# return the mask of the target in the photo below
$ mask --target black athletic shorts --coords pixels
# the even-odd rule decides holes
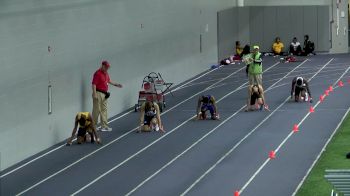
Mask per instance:
[[[144,119],[144,125],[150,125],[151,122],[153,118],[157,117],[155,116],[146,116],[145,114]]]
[[[79,128],[77,136],[80,137],[84,137],[84,141],[86,140],[85,136],[86,138],[86,133],[89,133],[91,137],[91,143],[94,143],[94,138],[92,132],[87,131],[86,128]]]
[[[300,87],[296,86],[295,89],[295,96],[298,96],[299,98],[301,91],[306,91],[306,88],[304,87]]]
[[[263,97],[259,94],[255,93],[254,92],[251,96],[250,105],[255,105],[256,101],[256,99],[261,98]]]

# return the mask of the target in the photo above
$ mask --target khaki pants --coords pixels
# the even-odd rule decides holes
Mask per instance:
[[[93,109],[92,113],[93,119],[96,125],[97,125],[98,121],[98,117],[100,116],[101,127],[103,128],[107,128],[108,127],[107,118],[107,99],[105,98],[105,94],[104,94],[100,92],[96,92],[97,96],[97,99],[93,98]]]
[[[262,83],[262,74],[248,74],[249,81],[249,85],[259,85],[263,86]]]

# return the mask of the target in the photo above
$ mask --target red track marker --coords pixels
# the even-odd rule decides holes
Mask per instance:
[[[342,81],[339,81],[338,84],[339,87],[343,87],[344,85]]]
[[[329,90],[325,90],[325,95],[328,96],[329,94]]]
[[[275,159],[276,158],[275,151],[270,151],[269,156],[270,159]]]
[[[333,91],[333,87],[331,86],[330,85],[328,89],[330,93],[331,92]],[[349,81],[350,81],[350,80],[349,79]]]
[[[299,131],[298,126],[297,124],[294,124],[293,128],[293,132],[295,132],[295,133]]]
[[[309,111],[311,113],[315,112],[314,111],[314,109],[311,105]]]
[[[320,102],[323,102],[324,100],[324,96],[326,95],[321,95],[320,98]]]
[[[234,194],[234,196],[239,196],[239,191],[235,191]]]

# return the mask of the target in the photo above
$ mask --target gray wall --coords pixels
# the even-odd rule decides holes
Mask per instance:
[[[219,59],[222,59],[234,53],[234,44],[236,40],[240,40],[242,44],[259,45],[262,51],[267,52],[271,52],[272,43],[277,36],[281,37],[282,41],[285,46],[285,52],[287,52],[290,43],[293,37],[297,37],[303,46],[303,36],[307,33],[315,44],[315,50],[319,52],[329,51],[331,46],[330,27],[330,6],[326,6],[258,6],[236,7],[221,11],[218,14],[218,37],[219,35],[218,43]]]
[[[181,0],[176,1],[170,0],[57,0],[2,0],[0,4],[0,61],[1,65],[0,84],[1,95],[0,128],[1,170],[52,145],[63,140],[69,136],[73,127],[74,115],[79,111],[91,111],[92,106],[90,85],[92,75],[103,59],[109,60],[111,64],[110,75],[112,79],[123,84],[123,89],[111,88],[112,95],[109,101],[109,116],[114,115],[130,107],[136,103],[139,90],[143,77],[151,71],[161,72],[166,80],[178,83],[206,69],[217,61],[217,12],[236,3],[231,0],[199,0],[195,1]],[[53,88],[53,113],[48,116],[48,86],[50,82]],[[200,35],[202,35],[202,54],[199,50],[200,44]],[[49,44],[53,50],[50,54],[47,50]]]
[[[348,52],[349,50],[349,31],[348,26],[349,28],[348,17],[348,1],[343,0],[339,5],[339,18],[338,20],[337,14],[337,10],[336,1],[333,1],[332,6],[332,7],[333,12],[331,12],[332,20],[331,24],[332,26],[332,30],[331,28],[332,36],[331,34],[332,40],[332,47],[331,52],[334,53],[341,53]],[[344,13],[344,17],[342,17],[342,12]],[[338,27],[338,32],[337,30]]]
[[[250,24],[249,26],[250,8],[248,7],[234,7],[218,12],[218,59],[220,60],[229,56],[235,53],[235,42],[240,41],[243,46],[250,42]]]
[[[250,40],[252,45],[257,44],[261,46],[261,50],[266,52],[271,50],[272,44],[276,36],[279,36],[284,44],[286,52],[293,37],[297,37],[303,46],[303,36],[307,33],[315,44],[315,50],[319,52],[327,51],[328,52],[330,48],[330,29],[329,6],[270,6],[265,7],[251,7],[250,14]]]
[[[341,1],[339,5],[339,13],[344,12],[344,17],[339,17],[339,25],[336,24],[337,19],[336,14],[337,11],[336,0],[292,0],[294,1],[288,0],[240,0],[244,6],[309,6],[314,6],[316,5],[323,6],[321,5],[330,6],[329,17],[325,15],[320,15],[320,12],[318,12],[318,19],[321,20],[323,16],[325,20],[330,18],[330,33],[329,38],[331,41],[331,46],[330,53],[346,53],[349,51],[349,47],[348,42],[349,42],[348,29],[348,0]],[[317,39],[327,39],[324,35],[320,35]],[[337,35],[337,26],[339,26],[339,31]]]
[[[243,0],[244,2],[244,6],[286,6],[301,5],[299,6],[306,5],[331,5],[331,1],[333,0]]]

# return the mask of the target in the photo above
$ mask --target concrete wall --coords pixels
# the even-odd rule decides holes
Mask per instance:
[[[330,6],[318,6],[256,6],[234,7],[229,9],[223,10],[218,13],[218,43],[219,59],[225,58],[234,53],[235,43],[236,40],[240,40],[242,45],[248,44],[253,45],[259,45],[262,52],[271,52],[272,44],[277,36],[279,36],[285,45],[285,51],[286,53],[293,37],[297,37],[303,46],[304,35],[308,34],[310,38],[315,44],[315,50],[318,52],[328,52],[331,46],[330,27]]]
[[[348,26],[349,28],[348,19],[348,1],[342,1],[340,2],[337,7],[336,1],[332,1],[332,10],[331,14],[332,18],[331,27],[332,25],[331,31],[332,45],[331,52],[334,53],[341,53],[348,52],[349,50],[349,33]]]
[[[340,1],[339,8],[339,23],[337,26],[337,8],[336,4],[337,0],[292,0],[294,1],[288,0],[240,0],[244,6],[315,6],[319,5],[320,6],[324,5],[326,6],[330,6],[329,17],[323,14],[324,20],[330,19],[330,35],[329,39],[331,43],[331,47],[330,52],[333,53],[346,53],[349,51],[348,26],[348,1]],[[318,40],[323,39],[327,39],[323,37],[318,37]],[[344,12],[344,17],[341,16],[341,12]],[[339,27],[338,34],[337,33],[337,27]]]
[[[313,5],[331,5],[331,1],[333,0],[292,0],[244,0],[244,6],[291,6],[296,5],[300,6]]]
[[[218,14],[218,58],[219,60],[227,57],[235,53],[235,42],[240,41],[242,46],[250,42],[250,19],[249,21],[250,15],[250,7],[234,7],[224,10],[220,11]]]
[[[109,60],[111,64],[110,75],[112,79],[123,84],[123,89],[110,88],[112,95],[109,102],[109,116],[112,116],[136,104],[139,89],[144,76],[152,71],[161,72],[167,81],[178,83],[206,69],[217,61],[217,11],[230,7],[237,3],[231,0],[200,0],[194,1],[180,0],[176,1],[170,0],[57,0],[2,0],[0,4],[0,62],[1,66],[0,79],[1,101],[0,122],[0,136],[1,170],[63,140],[69,136],[73,127],[74,115],[79,111],[91,111],[92,107],[91,92],[91,78],[94,71],[99,68],[102,59]],[[52,84],[52,115],[48,114],[48,84]],[[200,52],[200,36],[202,36],[202,52]],[[47,51],[48,45],[52,48],[51,53]]]
[[[293,37],[297,37],[300,43],[303,45],[304,35],[309,35],[311,41],[315,42],[315,52],[328,52],[330,49],[330,29],[329,6],[257,6],[259,7],[253,6],[250,11],[250,37],[251,44],[255,44],[260,45],[262,51],[271,52],[272,44],[277,36],[280,37],[285,46],[284,51],[286,53]]]

